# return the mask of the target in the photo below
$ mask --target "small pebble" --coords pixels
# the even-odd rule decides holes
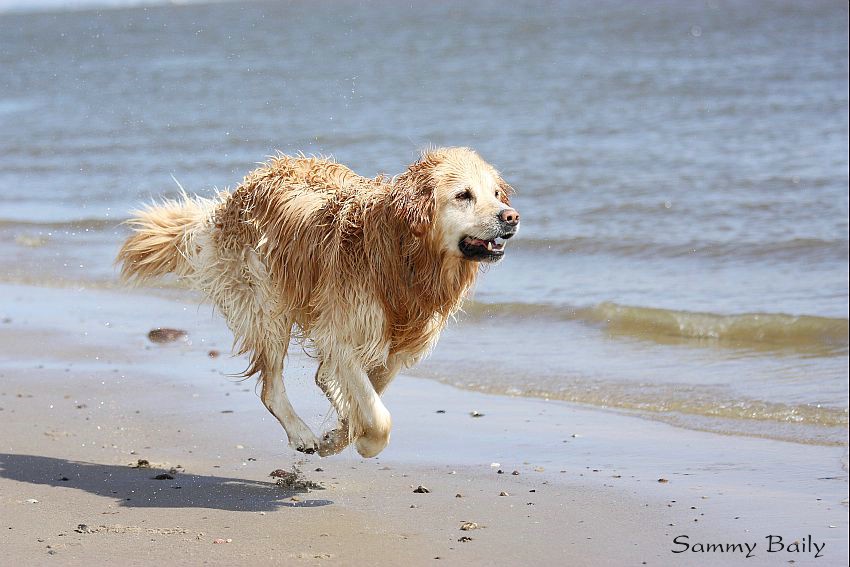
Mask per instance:
[[[152,342],[161,344],[164,343],[174,342],[178,340],[186,340],[188,336],[187,332],[179,329],[161,328],[152,329],[148,334],[148,339]]]
[[[421,485],[420,485],[415,489],[412,491],[415,493],[428,493],[432,492],[428,488]]]

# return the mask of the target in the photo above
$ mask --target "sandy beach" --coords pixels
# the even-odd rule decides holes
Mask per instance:
[[[229,337],[220,319],[184,300],[130,292],[3,285],[0,367],[0,540],[7,565],[84,564],[112,559],[123,564],[264,564],[681,565],[724,564],[745,559],[743,552],[696,552],[672,541],[756,545],[747,565],[810,564],[816,551],[767,551],[770,535],[783,537],[782,543],[823,543],[817,565],[843,565],[848,558],[846,453],[843,447],[812,446],[690,431],[621,414],[557,402],[471,393],[427,380],[400,376],[385,398],[395,420],[392,443],[378,459],[363,460],[351,449],[332,459],[305,456],[287,449],[284,433],[259,402],[252,383],[229,378],[245,361],[228,357]],[[320,429],[327,410],[312,386],[312,361],[296,352],[287,374],[292,398],[311,426]],[[158,326],[186,329],[189,339],[166,345],[151,344],[146,332]],[[294,467],[315,489],[279,487],[269,473]]]
[[[292,0],[0,0],[0,318],[0,567],[39,565],[616,565],[846,565],[848,561],[849,263],[850,109],[848,3],[831,0],[732,2],[619,1],[307,2]],[[277,153],[330,156],[359,175],[397,177],[425,148],[472,147],[517,191],[511,203],[522,216],[522,231],[507,244],[504,261],[484,269],[462,314],[447,327],[432,355],[397,378],[384,397],[393,419],[391,444],[376,459],[364,460],[351,448],[327,460],[290,450],[283,429],[261,404],[254,380],[237,380],[247,360],[230,356],[232,336],[210,306],[168,280],[159,287],[132,289],[120,285],[114,261],[135,208],[185,193],[208,197],[235,188],[260,162]],[[285,373],[287,390],[298,412],[317,434],[335,421],[314,382],[315,361],[293,345]],[[147,337],[155,327],[184,330],[185,338],[159,345]],[[312,263],[328,262],[319,242],[304,242]]]

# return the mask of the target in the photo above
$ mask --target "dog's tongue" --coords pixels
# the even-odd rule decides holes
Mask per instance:
[[[470,237],[467,237],[467,242],[472,245],[486,247],[488,243],[487,241]]]

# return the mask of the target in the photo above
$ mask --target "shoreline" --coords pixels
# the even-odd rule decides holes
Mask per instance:
[[[240,371],[243,361],[227,357],[230,337],[221,320],[202,307],[139,294],[2,285],[4,322],[0,327],[0,517],[0,541],[14,564],[41,564],[61,558],[62,564],[81,564],[108,553],[131,565],[180,560],[221,564],[250,560],[262,564],[290,559],[308,564],[434,564],[435,558],[471,564],[561,563],[700,564],[723,561],[721,554],[672,553],[674,537],[686,534],[691,542],[760,542],[750,565],[809,559],[812,553],[766,554],[764,537],[776,533],[788,541],[808,536],[826,544],[819,564],[843,564],[848,557],[847,449],[699,432],[610,411],[563,402],[477,393],[418,378],[400,376],[384,396],[395,421],[390,446],[377,459],[363,460],[351,449],[328,460],[289,451],[282,430],[256,397],[253,381],[237,382],[222,376]],[[294,351],[286,379],[293,403],[313,430],[320,430],[327,406],[312,383],[312,360]],[[308,480],[324,484],[325,489],[299,494],[276,487],[267,474],[299,463]],[[145,333],[157,325],[189,330],[189,342],[160,346],[148,343]],[[164,466],[160,472],[130,467],[140,458]],[[178,466],[173,479],[151,480],[151,476]],[[480,529],[460,531],[462,522],[476,522]],[[430,488],[430,494],[412,493],[419,484]],[[81,523],[93,531],[75,532]]]
[[[621,383],[619,388],[612,387],[610,382],[590,381],[583,384],[585,393],[577,394],[573,391],[565,394],[554,389],[508,387],[501,382],[485,383],[467,380],[464,370],[449,375],[445,371],[453,356],[444,354],[450,341],[453,345],[463,344],[463,333],[470,333],[466,313],[444,331],[439,344],[446,343],[437,356],[430,356],[407,372],[410,376],[436,381],[456,389],[505,397],[515,397],[564,402],[572,406],[598,411],[609,411],[700,432],[836,447],[847,447],[850,442],[846,424],[847,412],[835,405],[808,404],[807,415],[825,410],[838,417],[831,424],[819,424],[807,423],[803,426],[792,420],[793,412],[788,414],[788,420],[742,418],[748,410],[760,411],[767,407],[786,413],[795,408],[780,403],[754,399],[746,394],[736,396],[728,392],[726,403],[731,406],[742,405],[727,415],[715,413],[683,412],[652,406],[651,401],[659,395],[668,402],[681,400],[669,397],[671,391],[665,390],[658,394],[648,390],[641,395],[638,391],[642,384],[631,382]],[[142,295],[195,307],[201,315],[205,309],[213,314],[213,309],[203,296],[184,287],[175,280],[167,280],[154,287],[134,288],[123,285],[113,279],[101,281],[20,279],[0,280],[0,288],[34,288],[73,292],[84,290],[97,294],[114,294],[123,298]],[[482,304],[469,300],[471,311],[480,310]],[[661,382],[653,386],[664,388],[670,385]],[[227,347],[222,350],[223,356],[229,356]],[[594,386],[602,389],[601,393],[594,393]],[[293,344],[291,351],[299,349],[298,344]],[[469,362],[465,362],[465,370],[470,368]]]

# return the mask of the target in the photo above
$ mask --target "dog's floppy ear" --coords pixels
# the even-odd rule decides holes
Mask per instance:
[[[421,238],[427,233],[433,221],[435,203],[433,169],[437,162],[437,156],[426,153],[415,163],[409,166],[406,172],[395,178],[392,196],[392,205],[396,214],[408,225],[415,236]]]

